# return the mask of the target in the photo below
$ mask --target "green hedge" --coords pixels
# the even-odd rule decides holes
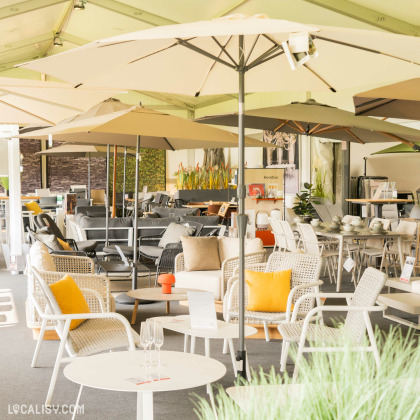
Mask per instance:
[[[141,159],[139,166],[139,191],[143,190],[143,186],[148,186],[148,191],[166,191],[166,154],[165,150],[150,149],[142,148],[140,149]],[[136,160],[134,156],[131,155],[127,156],[126,179],[126,192],[134,192],[135,186],[135,167]],[[123,193],[123,181],[124,159],[123,157],[117,157],[117,168],[116,189],[117,193]],[[109,187],[112,195],[113,180],[114,158],[111,156],[110,163],[110,183]]]

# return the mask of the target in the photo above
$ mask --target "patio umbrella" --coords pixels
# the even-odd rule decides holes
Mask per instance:
[[[414,78],[412,79],[403,81],[360,93],[353,97],[356,115],[366,115],[382,117],[388,117],[404,119],[420,120],[420,78]]]
[[[413,153],[418,154],[420,151],[420,142],[415,142],[415,145],[418,147],[415,149],[405,144],[401,144],[372,153],[371,155],[375,155],[394,154],[402,154],[407,153],[411,154]]]
[[[76,86],[104,86],[195,95],[238,93],[239,105],[239,153],[238,188],[239,208],[237,220],[240,240],[239,253],[240,258],[239,271],[240,304],[239,319],[239,345],[238,360],[242,362],[241,376],[245,374],[244,317],[244,242],[247,220],[244,210],[245,196],[244,173],[244,123],[245,73],[247,77],[247,92],[278,91],[333,91],[384,81],[420,76],[420,38],[372,31],[309,25],[257,16],[249,18],[241,15],[205,21],[158,27],[97,41],[69,51],[19,66],[53,75]],[[291,53],[292,44],[299,38],[304,41],[303,55],[306,62]],[[314,49],[310,48],[309,34],[315,45],[319,57],[315,59]],[[292,66],[297,70],[291,71]]]
[[[69,157],[80,158],[78,157],[88,158],[88,197],[90,200],[91,180],[91,157],[107,157],[107,148],[103,146],[91,145],[85,145],[65,144],[60,146],[52,148],[42,151],[35,153],[38,155],[52,156],[59,157]],[[125,149],[124,151],[117,152],[118,156],[122,156],[126,159],[127,153]],[[133,153],[132,156],[136,156]]]
[[[14,123],[22,125],[33,124],[53,125],[76,114],[83,113],[99,102],[121,92],[92,88],[74,89],[71,85],[63,83],[0,77],[0,123]]]
[[[359,143],[361,144],[379,142],[399,141],[404,144],[395,147],[403,146],[409,148],[415,146],[414,139],[420,139],[420,131],[407,127],[368,117],[359,117],[350,112],[319,103],[312,99],[302,103],[296,102],[286,105],[245,111],[244,127],[265,130],[286,132],[292,134],[299,134]],[[229,126],[238,126],[238,113],[233,113],[201,117],[195,121],[202,123]]]
[[[168,150],[190,149],[212,147],[236,147],[238,143],[238,136],[229,132],[200,124],[178,117],[136,106],[112,113],[65,123],[55,126],[19,135],[20,138],[41,139],[48,138],[51,134],[55,140],[74,141],[92,144],[108,144],[108,157],[110,144],[136,146],[135,197],[138,197],[138,181],[139,173],[140,147]],[[138,200],[134,201],[134,227],[133,250],[133,261],[137,261],[137,234]],[[243,141],[247,147],[272,147],[273,145],[249,138],[244,138]],[[133,289],[136,288],[137,273],[135,263],[133,269]],[[108,212],[106,212],[106,243],[108,240]]]

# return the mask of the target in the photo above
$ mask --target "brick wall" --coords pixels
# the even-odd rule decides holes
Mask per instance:
[[[40,156],[35,154],[41,150],[39,140],[28,140],[20,140],[20,150],[23,157],[22,165],[23,167],[23,171],[21,174],[21,188],[22,194],[34,193],[36,188],[41,188],[41,160]]]

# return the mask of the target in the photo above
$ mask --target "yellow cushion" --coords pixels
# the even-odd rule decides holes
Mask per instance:
[[[37,215],[43,213],[43,211],[39,206],[37,202],[31,201],[32,202],[25,203],[25,205],[28,211],[33,211],[35,215]]]
[[[90,309],[81,291],[73,279],[73,278],[66,274],[61,280],[51,285],[50,288],[63,314],[68,314],[91,313]],[[72,320],[70,326],[70,330],[72,330],[79,326],[85,319]]]
[[[57,239],[61,246],[63,250],[73,251],[71,250],[73,250],[69,244],[65,241],[64,241],[57,237]]]
[[[286,312],[288,298],[290,291],[291,269],[287,270],[274,272],[256,272],[248,270],[245,270],[245,278],[248,289],[248,305],[246,309],[251,311],[266,312]]]

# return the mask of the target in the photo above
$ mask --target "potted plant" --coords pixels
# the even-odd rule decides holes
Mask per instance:
[[[293,207],[293,211],[294,211],[296,215],[301,217],[305,223],[309,223],[312,219],[315,214],[315,211],[312,205],[312,198],[314,190],[312,188],[314,184],[304,183],[305,190],[301,190],[300,194],[296,194],[297,204]]]
[[[9,197],[9,177],[7,176],[2,176],[4,177],[0,177],[0,184],[4,189],[7,197],[8,195]]]

